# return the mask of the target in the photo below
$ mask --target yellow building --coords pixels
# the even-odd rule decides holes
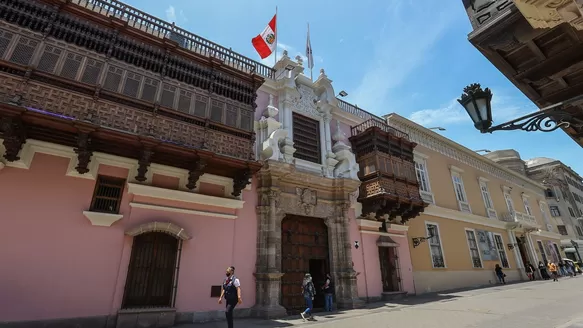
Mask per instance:
[[[530,262],[536,266],[539,261],[557,261],[564,256],[560,249],[561,236],[557,230],[557,223],[550,215],[545,199],[543,186],[521,174],[500,165],[459,144],[396,114],[391,114],[386,117],[390,125],[409,134],[410,140],[418,144],[415,149],[416,171],[422,197],[430,204],[421,215],[408,223],[416,294],[467,287],[493,284],[497,281],[494,271],[495,264],[502,266],[508,281],[526,280],[525,263]]]

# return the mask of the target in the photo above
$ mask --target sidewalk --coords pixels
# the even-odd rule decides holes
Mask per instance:
[[[529,284],[533,284],[546,283],[546,281],[520,282],[510,283],[506,285],[493,285],[447,291],[439,293],[426,294],[419,296],[410,296],[400,300],[396,300],[389,302],[368,303],[364,307],[357,309],[315,313],[314,316],[316,322],[321,323],[329,322],[351,318],[359,317],[381,312],[386,312],[399,311],[413,306],[436,302],[447,302],[462,298],[489,294],[504,290],[519,288],[524,287]],[[299,315],[274,320],[258,319],[235,319],[236,326],[245,328],[274,327],[289,327],[316,323],[313,321],[303,321]],[[177,328],[225,328],[227,324],[223,321],[212,322],[193,324],[185,324],[174,326]]]

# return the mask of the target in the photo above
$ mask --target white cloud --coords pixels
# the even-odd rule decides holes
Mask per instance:
[[[177,12],[176,8],[174,6],[170,5],[166,10],[165,12],[167,21],[172,22],[174,22],[178,24],[182,24],[188,21],[184,12],[182,9]]]
[[[430,127],[457,124],[460,123],[468,124],[471,120],[464,108],[458,103],[456,97],[440,108],[434,109],[426,109],[414,112],[408,118],[417,123],[426,127]],[[516,97],[505,96],[504,94],[496,94],[492,99],[492,111],[494,124],[501,123],[514,119],[533,111],[537,110],[534,104],[523,100],[520,100]]]
[[[166,19],[170,22],[176,22],[177,17],[176,12],[176,10],[174,6],[170,5],[166,10],[165,12],[166,14]]]
[[[386,111],[391,106],[387,102],[390,91],[401,84],[423,61],[432,48],[455,19],[459,9],[459,3],[454,1],[416,0],[391,0],[386,11],[385,23],[379,30],[379,34],[373,38],[375,45],[370,63],[359,85],[353,94],[353,103],[357,103],[368,110],[382,109]]]

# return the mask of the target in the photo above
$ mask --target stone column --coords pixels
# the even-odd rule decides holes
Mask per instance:
[[[281,221],[282,217],[278,214],[277,204],[279,200],[280,191],[276,188],[268,188],[264,187],[258,189],[260,206],[257,206],[258,224],[257,255],[256,271],[255,273],[256,281],[256,305],[250,310],[253,316],[265,318],[276,318],[286,316],[286,309],[280,305],[281,285],[281,278],[283,275],[281,272]]]
[[[351,244],[349,238],[349,218],[347,213],[350,208],[350,201],[344,201],[339,203],[335,204],[335,216],[328,218],[327,223],[329,227],[330,245],[331,249],[332,274],[337,283],[336,287],[337,303],[339,308],[356,308],[362,306],[364,302],[359,299],[356,278],[357,272],[352,268]]]

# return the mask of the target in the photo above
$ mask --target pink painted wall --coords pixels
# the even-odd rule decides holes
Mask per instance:
[[[269,93],[259,90],[257,92],[256,106],[257,104],[255,115],[255,120],[259,120],[261,117],[263,113],[269,104]],[[278,97],[274,96],[273,102],[273,106],[277,108],[279,108],[278,103]],[[278,114],[274,119],[278,119]]]
[[[381,296],[382,290],[380,263],[377,242],[379,236],[372,234],[364,234],[360,232],[355,219],[351,215],[350,232],[352,245],[357,240],[361,243],[358,250],[352,246],[352,256],[354,264],[354,270],[358,272],[357,282],[359,297],[364,298],[377,298]],[[400,262],[400,275],[402,282],[402,290],[406,291],[410,294],[415,294],[411,260],[409,247],[406,234],[401,237],[391,237],[399,246],[397,250]],[[398,235],[397,231],[391,231],[392,235]]]
[[[216,298],[210,298],[210,286],[221,284],[226,266],[234,265],[243,288],[244,307],[253,306],[255,299],[254,276],[256,237],[256,192],[244,190],[245,207],[238,211],[239,218],[235,220],[135,208],[128,206],[134,195],[124,194],[120,211],[125,217],[110,227],[94,227],[81,213],[89,208],[96,181],[65,176],[68,159],[36,153],[29,171],[7,167],[0,172],[0,199],[2,203],[2,226],[0,237],[4,249],[11,249],[0,253],[0,261],[3,265],[0,271],[0,321],[36,320],[116,314],[121,304],[131,249],[132,238],[123,234],[127,229],[148,221],[170,221],[182,227],[194,238],[184,242],[183,246],[176,304],[178,311],[222,310]],[[99,170],[100,174],[126,178],[129,170],[102,165]],[[169,185],[172,179],[157,179],[159,184]]]
[[[352,146],[348,139],[351,135],[351,126],[340,121],[340,129],[344,134],[346,138],[343,142],[349,146]],[[332,138],[336,133],[337,131],[337,122],[339,121],[334,119],[330,121],[330,130]],[[336,143],[334,142],[336,141],[332,140],[332,144]]]

